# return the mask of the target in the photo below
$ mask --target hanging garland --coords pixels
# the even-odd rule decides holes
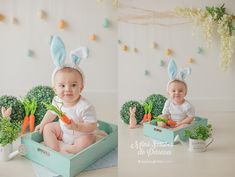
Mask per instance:
[[[209,47],[212,42],[212,35],[215,25],[217,25],[217,32],[219,33],[221,42],[220,50],[221,52],[220,57],[221,61],[220,65],[222,69],[222,70],[226,71],[231,63],[232,55],[234,51],[232,44],[234,39],[233,32],[234,28],[232,23],[233,17],[234,16],[227,13],[223,3],[222,7],[206,7],[205,9],[191,8],[177,8],[176,11],[177,14],[183,17],[191,18],[192,19],[195,26],[202,26],[203,30],[208,45]]]

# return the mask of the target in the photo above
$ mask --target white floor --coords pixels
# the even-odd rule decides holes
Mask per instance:
[[[235,170],[234,166],[235,162],[235,137],[234,139],[235,131],[235,112],[201,112],[200,115],[209,119],[209,122],[214,126],[214,132],[213,132],[215,140],[209,147],[207,151],[202,153],[189,153],[186,147],[180,144],[175,145],[172,147],[158,147],[154,150],[161,150],[156,152],[166,153],[160,155],[159,153],[148,155],[147,153],[149,149],[151,150],[154,140],[143,135],[143,128],[134,129],[130,129],[122,122],[119,123],[119,163],[118,167],[109,168],[92,171],[81,173],[77,176],[82,177],[116,177],[118,176],[123,177],[127,176],[142,177],[153,177],[157,176],[162,177],[178,177],[176,176],[183,177],[235,177]],[[36,177],[30,161],[20,156],[19,156],[8,162],[0,162],[0,177]],[[142,150],[136,148],[141,146]]]
[[[118,172],[120,177],[128,176],[141,177],[157,177],[155,176],[164,177],[189,177],[235,177],[235,170],[234,166],[235,162],[235,112],[202,112],[200,115],[209,119],[209,123],[213,124],[214,130],[213,132],[215,140],[209,147],[207,151],[202,153],[190,153],[185,145],[179,144],[170,147],[154,146],[153,144],[154,140],[143,135],[143,128],[134,129],[130,129],[123,123],[119,123],[119,161]],[[148,156],[148,152],[152,152],[156,152]]]
[[[21,156],[17,156],[16,158],[7,162],[0,162],[0,177],[37,177],[32,167],[31,161],[28,160]],[[100,177],[108,177],[112,176],[113,177],[117,177],[117,167],[113,167],[111,168],[107,168],[96,170],[85,172],[83,172],[76,176],[81,177],[95,177],[93,176]]]

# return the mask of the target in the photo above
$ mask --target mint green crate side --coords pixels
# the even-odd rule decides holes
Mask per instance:
[[[118,135],[116,127],[115,130],[112,132],[107,136],[103,138],[94,144],[90,146],[84,150],[80,153],[75,156],[79,156],[79,158],[74,157],[74,158],[71,159],[71,177],[75,176],[77,174],[92,164],[103,156],[117,147]]]
[[[174,139],[176,135],[179,135],[181,140],[184,141],[186,141],[188,138],[184,136],[184,130],[189,129],[191,129],[196,126],[200,124],[205,125],[207,125],[207,119],[199,117],[195,117],[193,123],[184,128],[174,130],[172,129],[167,129],[150,124],[149,122],[145,123],[144,124],[144,135],[151,137],[160,141],[166,142],[170,144],[175,144]]]
[[[174,140],[174,133],[170,130],[160,127],[153,125],[148,122],[144,123],[144,129],[143,127],[144,135],[151,137],[160,141],[170,143],[172,144]]]
[[[25,157],[50,169],[55,172],[60,174],[66,177],[67,176],[69,176],[70,170],[70,160],[63,155],[47,147],[42,144],[37,140],[42,140],[42,136],[37,132],[33,132],[35,133],[25,135],[21,140],[21,143],[25,145],[27,147]]]
[[[108,135],[82,151],[80,153],[73,155],[63,155],[55,151],[54,151],[40,143],[43,139],[41,135],[37,132],[30,134],[26,135],[21,139],[22,143],[26,145],[27,148],[29,148],[25,156],[30,159],[46,167],[59,174],[63,175],[63,177],[73,177],[86,168],[94,162],[115,148],[117,145],[118,140],[117,125],[112,124],[101,121],[98,121],[99,129],[104,130]],[[52,153],[57,158],[53,160],[56,164],[51,162],[48,164],[40,153],[34,151],[35,148],[40,148],[45,152]],[[37,156],[37,158],[34,157]]]
[[[74,155],[72,159],[71,160],[71,177],[72,177],[79,173],[83,170],[87,168],[88,166],[92,164],[100,158],[112,150],[117,147],[118,138],[117,127],[116,125],[108,123],[102,121],[98,121],[99,127],[99,129],[104,130],[108,135],[82,151],[79,153]]]

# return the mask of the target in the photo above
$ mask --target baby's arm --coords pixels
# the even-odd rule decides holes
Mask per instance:
[[[76,131],[85,132],[91,132],[95,130],[97,126],[97,123],[95,123],[81,122],[75,123],[72,119],[72,121],[71,125],[67,125],[68,128]]]
[[[162,114],[161,117],[165,118],[167,120],[171,119],[170,118],[170,114]]]
[[[193,120],[195,118],[191,117],[187,117],[181,121],[176,123],[176,127],[177,127],[184,124],[190,124]]]
[[[52,112],[48,110],[44,116],[40,124],[35,127],[35,131],[39,130],[40,133],[44,132],[43,131],[44,126],[48,123],[53,121],[56,117],[56,115],[52,113]]]

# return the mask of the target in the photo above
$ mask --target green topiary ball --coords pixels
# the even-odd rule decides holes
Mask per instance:
[[[16,98],[17,97],[4,95],[0,97],[0,109],[1,110],[1,108],[3,107],[7,108],[11,107],[12,108],[12,112],[10,118],[11,116],[11,122],[17,121],[18,122],[23,120],[25,112],[24,109],[23,104]],[[3,116],[0,110],[0,112],[1,117]]]
[[[162,114],[162,112],[165,102],[168,99],[162,95],[158,94],[153,94],[149,96],[148,96],[145,101],[146,102],[152,102],[153,106],[152,110],[151,112],[152,116],[158,116]]]
[[[143,117],[144,113],[144,109],[143,107],[139,102],[131,100],[132,101],[129,101],[123,104],[122,108],[121,106],[120,114],[123,121],[127,124],[129,124],[129,108],[132,107],[136,107],[136,111],[135,115],[136,115],[137,124],[140,123]]]
[[[53,98],[55,95],[55,94],[52,88],[48,86],[38,86],[34,87],[27,93],[26,98],[29,98],[27,99],[32,100],[34,97],[37,103],[37,108],[35,114],[35,123],[36,125],[40,124],[40,123],[44,116],[47,110],[43,104],[43,102],[47,103],[51,103]]]

